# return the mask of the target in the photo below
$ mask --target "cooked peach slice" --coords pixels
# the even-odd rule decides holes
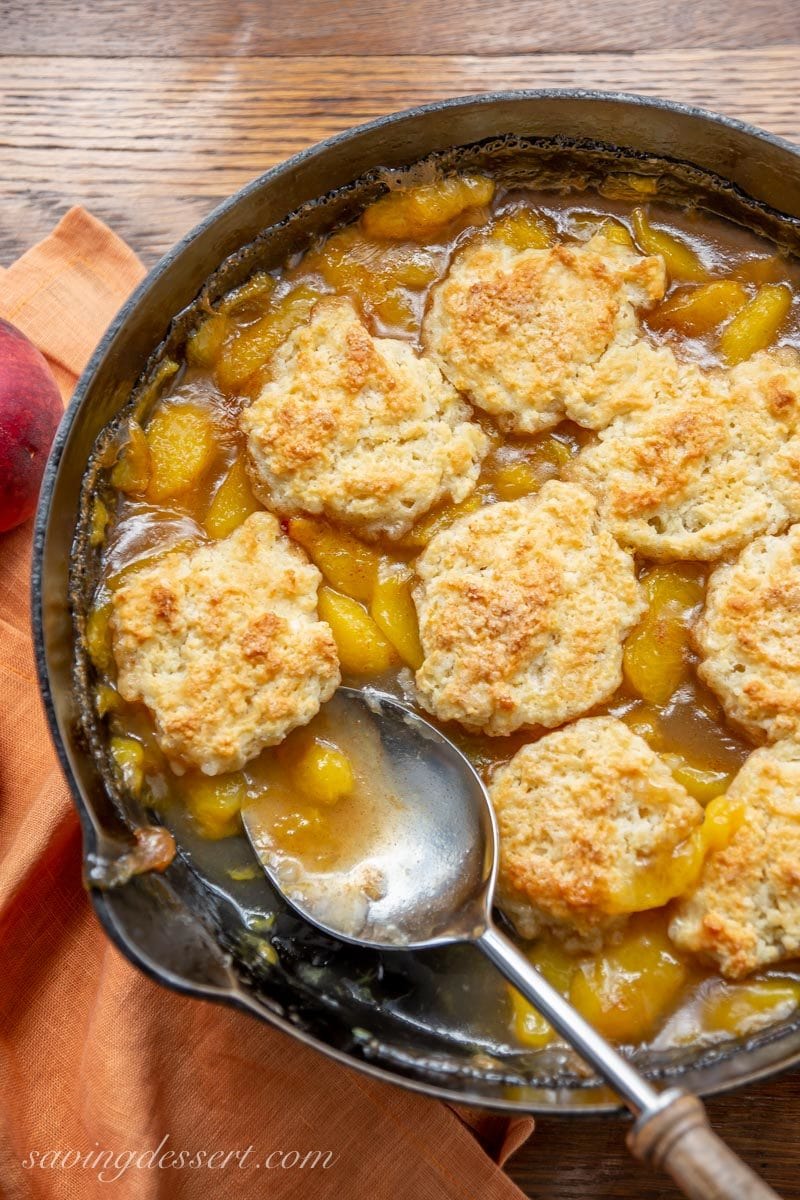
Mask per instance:
[[[234,333],[223,345],[217,357],[215,377],[220,389],[227,395],[241,391],[251,378],[267,367],[273,354],[296,326],[307,320],[314,306],[324,293],[307,284],[301,284],[274,303],[262,317]]]
[[[333,589],[357,600],[370,603],[377,581],[381,557],[377,551],[346,531],[336,528],[323,518],[295,517],[288,521],[288,532],[291,538],[304,548]]]
[[[644,208],[635,208],[631,214],[635,237],[640,248],[648,255],[661,255],[665,261],[669,276],[673,279],[705,283],[708,279],[708,272],[692,247],[687,243],[665,230],[653,226]]]
[[[703,1007],[703,1023],[705,1028],[713,1032],[723,1032],[732,1037],[745,1036],[791,1015],[800,1003],[800,981],[789,978],[767,978],[739,984],[725,984],[713,989],[707,994]]]
[[[435,182],[412,186],[388,192],[368,207],[361,216],[362,229],[368,236],[392,240],[424,240],[438,229],[468,210],[484,207],[490,203],[494,193],[494,181],[482,176],[448,176]]]
[[[652,323],[658,327],[669,325],[692,337],[707,334],[724,324],[748,302],[748,294],[742,283],[734,279],[717,280],[697,288],[676,290],[653,314]]]
[[[141,792],[144,780],[144,748],[140,742],[133,738],[125,736],[113,736],[109,743],[109,751],[127,789],[134,795],[138,796]]]
[[[414,525],[400,544],[409,549],[423,549],[436,534],[447,528],[460,517],[475,511],[481,507],[481,495],[474,491],[469,497],[457,503],[447,503],[434,509]]]
[[[121,698],[115,688],[106,683],[100,683],[95,690],[95,708],[99,716],[102,717],[111,712],[117,711],[121,704]]]
[[[544,937],[526,953],[532,963],[548,981],[564,995],[569,995],[571,982],[578,967],[579,960],[566,952],[558,942]],[[554,1032],[543,1016],[513,987],[509,986],[512,1011],[512,1027],[517,1039],[522,1045],[533,1048],[539,1048],[550,1043],[555,1037]]]
[[[621,942],[596,957],[583,962],[573,978],[569,998],[581,1014],[605,1037],[625,1043],[641,1040],[651,1034],[677,1001],[689,977],[688,969],[671,944],[661,918],[641,919],[624,934]]]
[[[636,913],[658,908],[687,892],[697,881],[707,854],[714,850],[725,849],[744,819],[744,808],[740,803],[728,800],[726,796],[720,795],[709,802],[705,810],[703,822],[684,842],[669,854],[660,859],[651,861],[636,880],[610,896],[608,906],[609,912]]]
[[[734,772],[708,766],[702,766],[692,762],[681,754],[671,753],[664,756],[670,767],[673,777],[684,786],[687,792],[702,804],[706,805],[710,801],[724,794],[734,777]]]
[[[218,312],[224,316],[231,317],[237,320],[254,318],[263,315],[269,305],[273,293],[277,285],[277,279],[273,275],[262,271],[254,274],[240,286],[223,298],[218,307]]]
[[[204,522],[204,528],[209,537],[216,540],[226,537],[236,529],[252,513],[260,510],[262,506],[255,497],[250,486],[243,455],[238,455],[217,489],[207,511]]]
[[[793,298],[790,288],[783,284],[764,284],[752,299],[740,309],[721,333],[719,347],[723,359],[731,366],[746,360],[760,350],[765,349],[775,341],[790,310]]]
[[[415,670],[421,666],[423,659],[417,615],[411,592],[414,577],[411,569],[402,565],[389,565],[381,570],[374,592],[370,609],[373,619],[405,664]]]
[[[187,808],[198,830],[203,837],[214,840],[231,836],[238,831],[240,810],[247,797],[247,784],[243,775],[238,772],[232,774],[210,777],[198,772],[184,778],[181,785],[181,791]]]
[[[104,672],[110,670],[113,664],[112,644],[111,640],[110,621],[112,609],[111,601],[107,599],[95,605],[89,613],[86,621],[85,638],[86,649],[92,662],[97,669]]]
[[[92,547],[96,547],[102,544],[105,538],[105,532],[110,518],[110,514],[106,505],[100,497],[95,497],[92,506],[90,523],[89,542]]]
[[[343,671],[354,674],[378,674],[387,670],[396,659],[392,645],[385,637],[369,613],[355,600],[324,585],[320,588],[318,609],[320,618],[328,623],[333,633]]]
[[[542,215],[529,208],[521,207],[503,214],[492,227],[491,237],[500,240],[516,251],[522,251],[528,249],[546,249],[553,244],[553,232],[549,224]]]
[[[189,337],[186,344],[186,359],[190,366],[206,368],[213,367],[218,357],[224,342],[230,331],[230,322],[223,313],[213,313],[207,317]]]
[[[548,434],[541,437],[525,451],[514,450],[510,453],[500,453],[490,462],[486,475],[489,486],[500,500],[513,500],[537,492],[547,480],[556,477],[560,469],[569,461],[570,453],[568,446],[559,439]]]
[[[137,421],[132,420],[128,423],[126,440],[121,448],[111,473],[111,483],[117,489],[128,494],[141,495],[147,490],[151,468],[149,447],[145,433]]]
[[[301,751],[290,767],[290,779],[293,786],[304,799],[316,804],[332,805],[351,793],[355,785],[355,779],[352,764],[348,756],[337,747],[322,739],[313,738]]]
[[[691,622],[704,596],[703,584],[695,568],[677,565],[651,568],[641,579],[649,601],[648,611],[640,624],[627,639],[623,660],[624,675],[631,687],[646,701],[655,705],[665,704],[689,674],[689,637]]]
[[[150,454],[151,470],[146,495],[151,502],[158,504],[177,498],[196,486],[209,468],[216,454],[216,439],[213,419],[208,411],[196,404],[182,402],[165,406],[157,411],[147,427],[146,436]]]

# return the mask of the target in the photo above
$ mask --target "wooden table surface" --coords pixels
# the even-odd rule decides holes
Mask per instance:
[[[274,163],[321,138],[374,116],[437,98],[500,88],[575,86],[656,94],[716,109],[800,141],[800,7],[797,0],[640,0],[633,6],[626,0],[385,0],[379,3],[247,0],[85,0],[80,6],[63,0],[0,0],[0,264],[6,264],[44,234],[71,204],[82,203],[118,230],[150,265],[219,200]],[[546,1119],[510,1166],[510,1174],[529,1195],[544,1200],[655,1199],[677,1196],[675,1189],[628,1162],[618,1121]],[[789,1200],[800,1200],[800,1074],[793,1074],[709,1103],[716,1129]]]

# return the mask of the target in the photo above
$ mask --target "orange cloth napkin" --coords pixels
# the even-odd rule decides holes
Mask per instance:
[[[334,1198],[381,1200],[480,1197],[484,1200],[519,1200],[521,1194],[498,1166],[529,1136],[532,1120],[482,1116],[407,1093],[331,1062],[268,1026],[230,1009],[176,995],[144,977],[106,940],[82,889],[80,827],[53,752],[40,704],[29,633],[28,605],[31,523],[0,538],[0,914],[0,1190],[5,1200],[89,1200],[112,1193],[128,1200],[190,1200],[203,1196]],[[0,274],[0,315],[27,333],[49,360],[65,399],[108,322],[145,271],[133,252],[107,228],[81,209],[72,209],[49,237]],[[329,1167],[299,1167],[291,1152],[332,1151]],[[208,1166],[185,1165],[201,1151]],[[158,1146],[162,1167],[148,1164]]]

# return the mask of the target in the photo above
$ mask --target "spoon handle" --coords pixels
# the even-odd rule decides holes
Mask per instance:
[[[476,940],[475,944],[569,1044],[615,1089],[638,1119],[628,1137],[628,1146],[636,1157],[667,1172],[691,1200],[779,1200],[776,1193],[763,1182],[711,1130],[701,1101],[675,1088],[659,1093],[646,1078],[590,1025],[498,928],[490,922]]]
[[[669,1174],[684,1194],[694,1200],[779,1200],[776,1193],[762,1180],[720,1139],[710,1126],[703,1103],[696,1097],[685,1093],[676,1096],[664,1107],[652,1115],[646,1114],[636,1122],[627,1137],[628,1148],[638,1159]]]

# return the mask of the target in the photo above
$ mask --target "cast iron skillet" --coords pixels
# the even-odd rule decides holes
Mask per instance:
[[[263,175],[219,207],[158,264],[118,315],[78,384],[48,462],[36,524],[33,575],[33,619],[39,676],[53,738],[82,820],[86,878],[97,914],[114,943],[152,979],[190,996],[220,1001],[250,1012],[344,1063],[431,1095],[500,1110],[596,1111],[615,1107],[613,1097],[569,1059],[549,1051],[519,1053],[504,1042],[497,986],[466,948],[419,955],[378,956],[328,941],[279,908],[264,879],[222,887],[226,874],[208,861],[208,849],[179,835],[182,851],[165,875],[145,874],[111,890],[93,884],[130,844],[130,831],[150,818],[117,789],[87,697],[90,676],[80,633],[96,567],[86,534],[87,497],[103,480],[97,462],[87,470],[98,436],[131,400],[145,406],[146,386],[164,355],[179,350],[203,300],[212,300],[261,265],[274,266],[319,230],[352,218],[384,189],[386,174],[432,156],[441,165],[489,168],[512,177],[536,175],[543,186],[629,174],[657,176],[661,196],[688,197],[797,251],[800,247],[800,149],[754,128],[685,106],[628,95],[574,91],[487,94],[435,104],[381,119],[324,142]],[[800,1061],[800,1021],[774,1027],[753,1039],[706,1049],[639,1053],[640,1064],[657,1077],[679,1077],[687,1087],[707,1095],[760,1077]],[[243,859],[235,846],[218,851],[232,864]]]

